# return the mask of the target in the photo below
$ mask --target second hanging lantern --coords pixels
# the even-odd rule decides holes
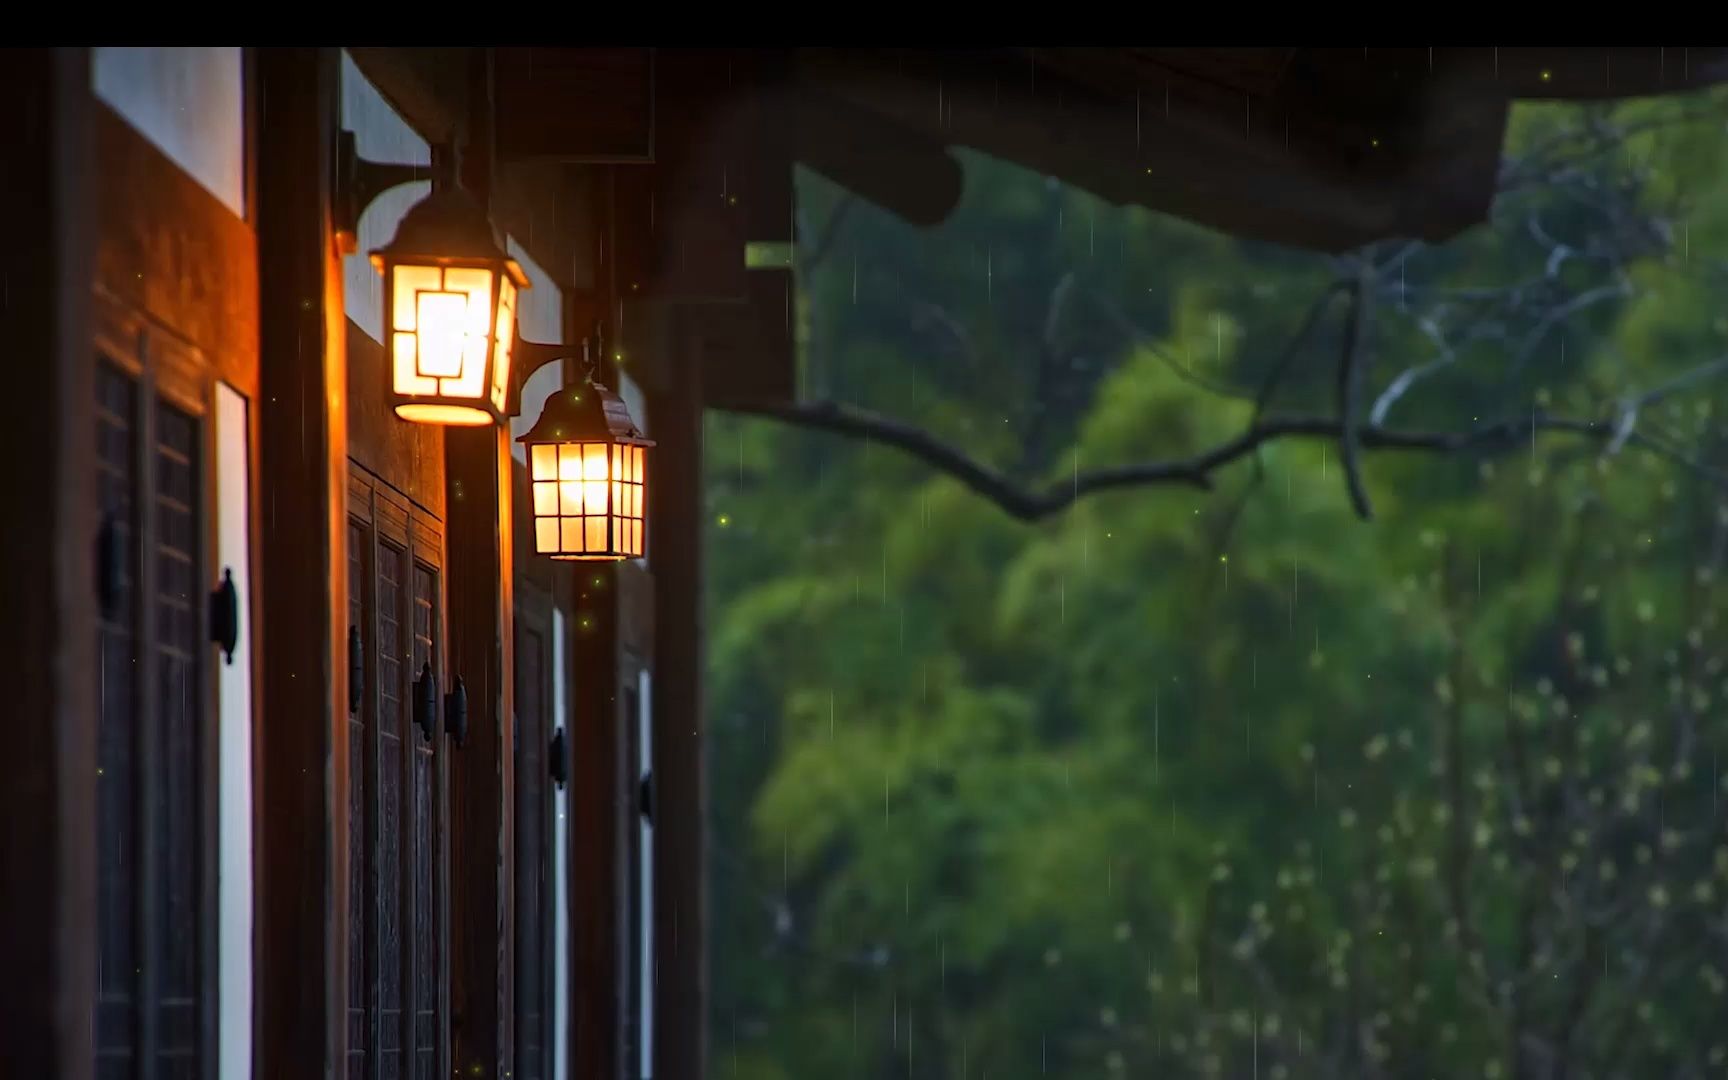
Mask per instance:
[[[591,380],[564,388],[549,399],[533,429],[517,439],[527,450],[536,553],[562,561],[614,561],[642,557],[645,552],[645,524],[647,499],[646,450],[654,445],[635,425],[623,400],[607,387]]]

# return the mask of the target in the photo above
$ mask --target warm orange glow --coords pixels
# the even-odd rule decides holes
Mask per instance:
[[[422,291],[417,294],[417,374],[424,377],[450,378],[461,375],[466,334],[464,326],[467,310],[467,297],[460,293],[440,291]]]
[[[520,292],[531,284],[501,239],[482,201],[461,188],[449,168],[436,168],[431,192],[401,216],[390,242],[370,252],[372,264],[384,278],[383,330],[390,404],[404,421],[434,424],[498,424],[511,412],[515,390],[512,366]]]
[[[601,442],[551,444],[534,444],[529,447],[532,509],[535,519],[535,551],[555,559],[570,561],[603,561],[642,557],[643,551],[643,528],[645,476],[643,447]]]
[[[483,426],[495,423],[494,417],[482,409],[454,405],[415,403],[404,403],[396,406],[395,411],[400,418],[412,422],[452,426]]]
[[[476,425],[497,422],[507,406],[518,289],[508,276],[483,267],[394,263],[387,266],[390,360],[397,415],[418,423]],[[470,400],[477,408],[463,407]]]
[[[514,284],[505,276],[500,282],[493,339],[493,376],[491,395],[495,408],[501,412],[504,410],[508,393],[516,311],[516,292]]]

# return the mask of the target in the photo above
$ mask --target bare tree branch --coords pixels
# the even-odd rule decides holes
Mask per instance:
[[[1361,385],[1367,363],[1367,329],[1372,298],[1373,268],[1365,259],[1353,288],[1350,316],[1344,337],[1338,372],[1338,408],[1340,420],[1340,451],[1347,489],[1352,505],[1359,517],[1366,521],[1373,519],[1373,511],[1361,474],[1358,450],[1358,420]]]
[[[1293,359],[1300,351],[1334,296],[1348,288],[1348,281],[1339,280],[1333,282],[1323,289],[1310,306],[1300,326],[1269,370],[1255,399],[1254,423],[1258,423],[1264,415],[1272,397]]]
[[[901,449],[934,468],[951,475],[1019,520],[1036,521],[1061,512],[1084,495],[1124,488],[1172,483],[1210,491],[1213,472],[1274,440],[1293,437],[1341,440],[1344,423],[1325,417],[1289,417],[1256,422],[1234,438],[1193,456],[1089,470],[1039,492],[1020,488],[999,471],[916,425],[833,401],[795,405],[741,402],[724,406],[729,411],[766,417],[806,428],[846,435]],[[1605,443],[1617,433],[1613,421],[1553,417],[1539,412],[1451,432],[1394,431],[1369,424],[1355,431],[1361,449],[1455,453],[1464,451],[1503,452],[1523,444],[1536,433],[1557,433]],[[1682,456],[1677,461],[1728,490],[1728,476]],[[1676,452],[1635,431],[1628,441],[1661,456],[1674,458]]]
[[[1022,436],[1022,449],[1019,472],[1030,472],[1042,458],[1057,374],[1055,369],[1062,358],[1060,350],[1060,330],[1075,287],[1075,274],[1069,270],[1061,276],[1052,290],[1034,360],[1034,369],[1031,382],[1033,389],[1027,420]]]
[[[1419,327],[1435,342],[1440,354],[1433,359],[1410,367],[1396,377],[1376,399],[1370,410],[1369,422],[1374,425],[1382,425],[1391,407],[1416,383],[1444,367],[1451,365],[1456,359],[1456,350],[1447,343],[1444,333],[1434,319],[1425,317],[1418,321]]]
[[[1092,298],[1105,314],[1136,347],[1146,350],[1161,362],[1182,381],[1218,396],[1246,400],[1252,399],[1243,391],[1199,375],[1172,355],[1135,323],[1114,299],[1102,294],[1095,294]]]

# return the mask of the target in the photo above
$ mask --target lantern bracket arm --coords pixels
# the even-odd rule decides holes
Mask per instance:
[[[433,164],[388,163],[370,160],[359,156],[355,132],[344,129],[339,132],[335,166],[336,173],[333,188],[334,215],[339,247],[344,254],[354,254],[358,248],[358,227],[360,218],[373,201],[389,190],[414,182],[434,180],[441,160],[449,157],[446,148],[436,145],[432,147]]]
[[[549,364],[567,358],[578,358],[583,352],[582,343],[562,344],[535,342],[518,336],[515,349],[515,364],[521,381],[525,383],[535,372]]]

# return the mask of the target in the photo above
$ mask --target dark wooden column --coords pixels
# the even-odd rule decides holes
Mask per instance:
[[[504,1076],[502,1058],[509,1053],[510,854],[512,774],[512,575],[509,454],[506,448],[507,428],[447,429],[445,440],[448,524],[450,677],[464,682],[468,704],[468,734],[460,749],[451,743],[450,861],[451,939],[450,1001],[453,1068],[457,1075]]]
[[[569,857],[571,952],[570,1075],[588,1080],[619,1080],[628,1058],[626,1039],[631,1005],[630,952],[634,930],[629,905],[630,826],[634,826],[632,791],[627,775],[628,742],[620,692],[620,631],[617,566],[605,563],[575,563],[570,577],[574,590],[569,731],[571,762]],[[569,312],[568,340],[585,342],[599,378],[616,386],[615,368],[608,359],[615,338],[617,221],[612,208],[617,169],[601,168],[589,175],[578,196],[585,201],[594,234],[593,309]],[[573,360],[564,371],[568,383],[582,378],[582,363]]]
[[[346,791],[346,738],[335,738],[336,725],[346,723],[346,665],[340,661],[346,637],[346,368],[342,282],[331,217],[331,177],[338,119],[338,53],[330,48],[271,48],[258,51],[259,106],[257,212],[260,271],[260,594],[270,602],[269,626],[254,647],[262,659],[262,719],[258,726],[256,1008],[259,1021],[255,1073],[261,1076],[325,1077],[340,1057],[344,936],[335,931],[346,904],[345,800],[334,795]]]
[[[468,702],[468,735],[462,748],[452,747],[450,778],[450,1000],[452,1069],[459,1076],[508,1077],[512,1072],[513,832],[514,772],[512,463],[508,427],[448,428],[445,439],[450,663],[450,678],[463,678]],[[471,73],[467,136],[463,160],[463,183],[485,203],[490,193],[493,168],[490,95],[490,49],[475,49]]]
[[[700,340],[677,334],[668,377],[648,395],[648,427],[657,443],[648,477],[655,604],[653,734],[655,817],[654,872],[655,885],[654,928],[656,956],[654,1063],[657,1077],[698,1079],[705,1075],[707,1002],[704,814],[705,810],[702,630],[702,403]]]
[[[6,527],[0,528],[0,686],[4,686],[6,746],[0,757],[0,949],[6,975],[0,982],[0,1066],[7,1075],[80,1079],[91,1076],[95,971],[95,741],[94,462],[89,205],[91,148],[89,49],[10,49],[0,73],[7,108],[0,120],[0,233],[7,239],[0,247],[0,323],[9,357],[7,390],[0,398],[0,490],[6,491]]]
[[[600,564],[582,566],[572,577],[575,583],[575,620],[572,630],[573,669],[568,726],[571,759],[569,860],[571,949],[570,1054],[572,1077],[612,1080],[620,1076],[629,979],[625,965],[630,932],[622,867],[627,863],[625,749],[618,691],[616,568]]]

